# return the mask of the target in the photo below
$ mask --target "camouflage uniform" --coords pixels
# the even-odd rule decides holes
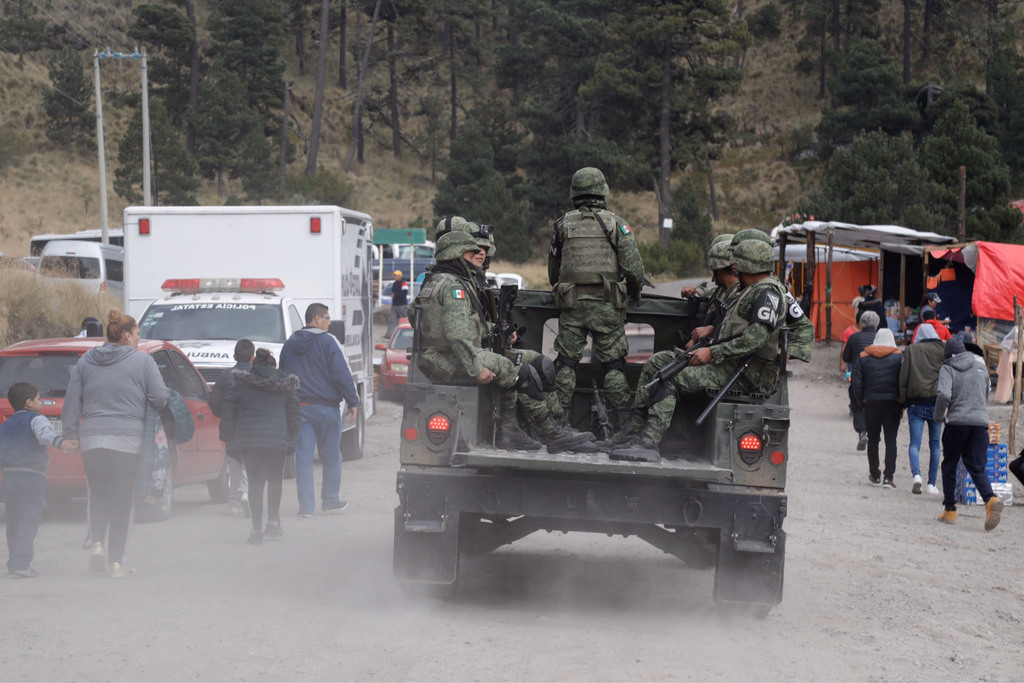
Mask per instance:
[[[779,332],[786,315],[786,291],[776,278],[769,276],[740,289],[717,332],[717,341],[710,347],[711,362],[698,366],[688,366],[670,380],[668,396],[650,406],[643,432],[656,448],[671,421],[679,394],[694,394],[722,388],[746,358],[752,357],[747,370],[734,387],[742,391],[770,394],[778,381]],[[734,258],[738,270],[749,273],[768,272],[773,254],[769,247],[754,243],[751,247],[736,248]],[[755,267],[766,270],[751,270]]]
[[[581,359],[588,335],[593,336],[593,354],[602,365],[606,395],[612,408],[628,405],[630,391],[623,371],[628,348],[624,328],[627,297],[639,298],[644,276],[643,264],[631,230],[625,220],[607,210],[605,200],[608,189],[603,174],[596,168],[583,168],[574,175],[570,193],[575,209],[555,221],[548,261],[548,272],[556,303],[560,310],[559,330],[554,343],[556,354],[558,394],[563,407],[571,402],[576,382],[575,368]]]
[[[414,315],[420,336],[421,353],[418,366],[433,381],[444,383],[474,379],[485,367],[495,374],[493,383],[502,389],[502,438],[520,434],[516,409],[517,402],[529,423],[537,425],[548,441],[549,451],[555,441],[563,446],[572,446],[590,440],[591,435],[568,433],[553,421],[538,372],[522,362],[526,352],[510,350],[500,354],[484,348],[484,342],[494,324],[487,320],[481,294],[476,285],[474,276],[477,269],[462,257],[458,248],[475,246],[473,238],[460,231],[438,241],[438,262],[416,300]],[[522,445],[525,441],[516,441],[517,447],[530,448]]]

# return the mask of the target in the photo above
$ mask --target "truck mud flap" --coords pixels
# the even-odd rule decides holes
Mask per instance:
[[[723,530],[720,544],[713,596],[716,603],[723,606],[741,606],[755,608],[755,612],[762,616],[773,606],[781,603],[783,590],[785,547],[785,532],[781,529],[776,529],[774,543],[770,546],[748,542],[733,543]]]
[[[411,490],[400,488],[400,504],[395,510],[395,523],[393,572],[396,579],[403,581],[437,584],[455,584],[458,578],[459,532],[459,514],[448,509],[447,499],[442,489],[428,482]]]

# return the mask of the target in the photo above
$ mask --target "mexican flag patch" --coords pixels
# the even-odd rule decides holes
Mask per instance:
[[[464,290],[456,288],[452,290],[452,295],[453,299],[461,300],[466,299],[466,294]]]
[[[623,235],[627,235],[631,233],[631,230],[627,223],[619,226],[619,230]]]

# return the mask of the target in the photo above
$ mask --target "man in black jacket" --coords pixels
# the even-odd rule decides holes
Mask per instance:
[[[236,362],[235,366],[222,372],[211,391],[209,401],[211,411],[218,419],[221,415],[224,400],[233,384],[233,370],[250,372],[255,352],[254,343],[248,339],[241,339],[236,343],[233,356]],[[248,511],[248,481],[241,454],[234,452],[230,444],[226,444],[229,492],[229,512],[238,515]]]
[[[862,352],[873,342],[880,319],[877,313],[869,310],[863,312],[860,316],[860,330],[849,337],[843,350],[842,359],[848,370],[852,373],[856,362]],[[850,405],[849,403],[851,415],[853,419],[853,426],[859,437],[857,450],[864,450],[868,442],[868,437],[863,408],[861,404],[853,399],[852,384],[849,390]]]
[[[899,379],[902,362],[901,353],[896,346],[893,333],[887,328],[881,328],[876,334],[872,344],[865,349],[854,366],[851,383],[851,390],[854,400],[863,406],[868,436],[867,452],[869,465],[869,480],[874,485],[892,489],[897,453],[897,435],[902,413],[899,390]],[[879,472],[879,440],[883,430],[885,442],[885,472]]]

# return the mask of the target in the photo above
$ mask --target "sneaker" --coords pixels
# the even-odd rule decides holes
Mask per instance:
[[[922,494],[922,484],[923,482],[921,477],[918,473],[918,475],[914,475],[912,487],[912,494]]]
[[[35,578],[39,576],[38,571],[33,568],[29,567],[30,568],[23,569],[13,570],[9,572],[13,577],[20,578]]]
[[[347,500],[341,500],[337,502],[323,502],[321,505],[321,512],[341,512],[347,508],[348,504]]]
[[[940,490],[933,484],[928,484],[925,489],[925,492],[930,495],[941,495]]]
[[[941,522],[949,524],[955,524],[957,515],[956,510],[944,510],[937,519]]]
[[[101,573],[105,571],[106,567],[106,561],[103,543],[97,542],[92,544],[89,560],[89,571],[93,573]]]
[[[997,496],[993,495],[985,504],[986,510],[986,517],[984,527],[985,531],[990,531],[996,528],[1000,521],[1001,515],[1004,505],[1002,501]]]
[[[868,478],[871,485],[876,486],[881,486],[881,480],[880,475],[869,474]]]
[[[121,563],[115,562],[110,565],[110,574],[112,578],[126,578],[135,574],[135,571],[131,568]]]
[[[263,540],[263,532],[258,530],[254,530],[249,535],[246,542],[251,545],[255,545],[262,544]]]
[[[296,516],[300,519],[308,519],[312,517],[314,513],[308,512],[310,513],[304,512],[299,512]]]
[[[891,489],[895,488],[894,483],[891,477],[884,478],[882,486],[887,489]]]
[[[859,434],[859,438],[857,446],[857,450],[861,451],[865,450],[868,443],[868,436],[867,432],[862,432]]]
[[[279,521],[268,521],[265,529],[263,533],[265,537],[279,537],[283,536],[283,530]]]

